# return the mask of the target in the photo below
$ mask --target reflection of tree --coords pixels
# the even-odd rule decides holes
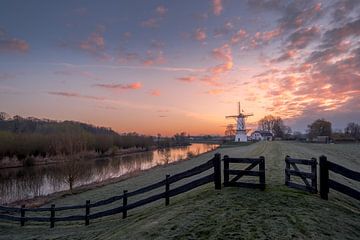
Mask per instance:
[[[159,155],[161,156],[161,160],[163,164],[168,164],[171,159],[171,149],[169,148],[164,148],[166,149],[162,149],[158,150]]]

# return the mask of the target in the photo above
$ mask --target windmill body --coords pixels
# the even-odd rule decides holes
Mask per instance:
[[[241,112],[241,106],[239,101],[238,111],[238,115],[228,116],[225,117],[228,118],[232,118],[236,119],[237,125],[236,129],[235,142],[247,142],[247,130],[245,124],[245,119],[248,117],[254,115],[252,114],[245,114]]]

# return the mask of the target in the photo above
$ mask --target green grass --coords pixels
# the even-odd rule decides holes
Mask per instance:
[[[56,223],[55,229],[49,229],[48,225],[31,223],[27,226],[21,228],[11,223],[0,223],[0,239],[360,239],[360,202],[333,191],[330,192],[328,201],[321,200],[319,196],[288,188],[283,185],[284,177],[284,155],[301,158],[317,157],[323,154],[327,155],[329,160],[337,162],[354,170],[360,170],[360,145],[328,145],[285,142],[260,142],[252,145],[238,147],[218,149],[223,154],[239,157],[253,157],[263,155],[266,159],[266,176],[267,186],[265,191],[240,188],[224,188],[220,190],[214,190],[213,184],[209,184],[187,193],[170,199],[170,206],[164,207],[164,201],[160,201],[141,208],[129,211],[127,219],[123,220],[120,215],[116,215],[91,222],[90,226],[85,227],[82,223]],[[52,202],[59,206],[82,203],[87,199],[94,201],[105,198],[121,192],[125,189],[132,190],[163,178],[168,173],[173,174],[190,168],[206,161],[211,157],[213,153],[207,153],[196,158],[176,164],[160,167],[144,172],[138,176],[127,180],[75,195],[67,196]],[[359,190],[360,186],[335,175],[331,176]]]

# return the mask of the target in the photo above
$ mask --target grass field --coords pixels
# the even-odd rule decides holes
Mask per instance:
[[[262,155],[266,157],[266,180],[267,186],[265,191],[239,188],[225,188],[215,191],[212,183],[171,199],[169,206],[165,207],[163,200],[129,212],[127,219],[123,220],[120,215],[116,215],[91,222],[90,226],[85,227],[82,223],[57,223],[54,229],[50,229],[47,224],[38,224],[31,223],[27,226],[21,228],[13,223],[0,223],[0,239],[170,239],[301,239],[360,239],[360,202],[334,191],[330,192],[328,201],[321,200],[319,196],[288,188],[284,184],[284,159],[285,155],[302,158],[318,157],[324,153],[330,160],[354,170],[360,171],[360,144],[329,145],[288,142],[260,142],[255,144],[219,149],[219,153],[237,157],[254,157]],[[142,186],[161,180],[167,173],[172,174],[189,169],[210,159],[214,153],[207,153],[193,159],[166,166],[162,166],[145,172],[136,177],[85,192],[80,194],[67,196],[52,202],[59,206],[83,203],[88,199],[95,201],[119,194],[125,189],[134,190]],[[330,176],[335,179],[360,190],[360,185],[335,175]]]

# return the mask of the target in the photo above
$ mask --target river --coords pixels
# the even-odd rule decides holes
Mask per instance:
[[[73,176],[73,187],[77,187],[97,182],[101,182],[110,179],[120,177],[126,174],[132,173],[151,168],[160,165],[168,164],[176,161],[180,161],[192,156],[195,156],[214,149],[219,145],[213,144],[206,144],[194,143],[189,146],[164,149],[131,154],[120,156],[90,160],[85,160],[81,162],[81,166],[75,166],[71,163],[46,165],[6,169],[0,169],[0,204],[8,203],[20,200],[33,198],[38,196],[42,196],[61,191],[68,190],[70,186],[69,181],[69,176]]]

